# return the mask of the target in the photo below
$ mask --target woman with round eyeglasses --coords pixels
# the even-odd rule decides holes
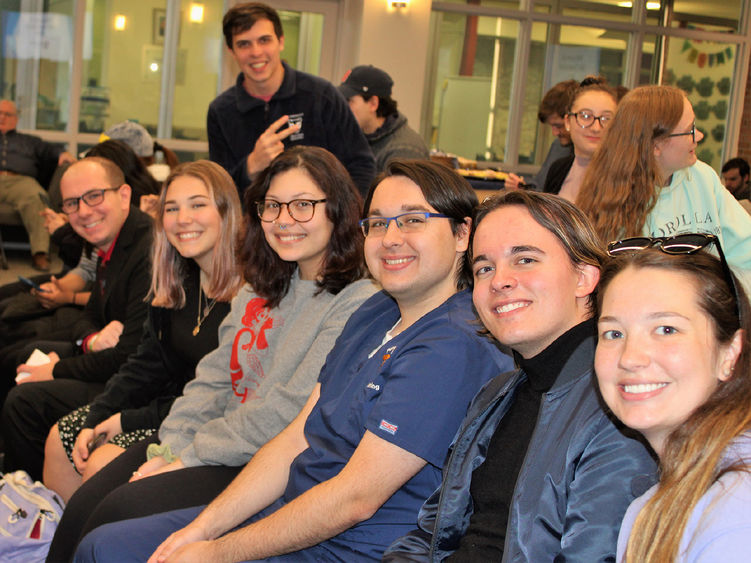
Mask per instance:
[[[79,488],[65,512],[75,505],[75,516],[68,519],[55,561],[70,559],[80,538],[101,524],[209,503],[227,486],[258,449],[290,423],[300,411],[316,383],[321,367],[352,312],[379,288],[367,278],[363,255],[363,236],[357,224],[363,201],[342,163],[323,148],[298,146],[281,153],[244,193],[246,234],[240,245],[239,258],[246,283],[232,303],[231,310],[219,330],[219,347],[198,363],[195,379],[187,384],[159,428],[158,440],[151,439],[133,446]]]
[[[732,276],[719,246],[720,260],[701,249],[720,244],[715,236],[694,233],[668,237],[638,237],[610,244],[609,253],[615,258],[602,270],[598,300],[598,341],[594,363],[601,393],[609,408],[625,425],[643,434],[660,460],[660,482],[631,504],[624,518],[618,542],[618,563],[713,561],[747,561],[751,540],[751,355],[751,309],[742,286]]]
[[[582,81],[573,94],[568,112],[565,118],[565,126],[570,135],[575,154],[560,159],[552,164],[545,182],[544,192],[557,194],[572,202],[576,200],[584,175],[595,152],[602,141],[606,130],[616,110],[618,101],[616,91],[608,85],[602,77],[589,77]]]
[[[635,89],[623,98],[609,127],[608,135],[587,171],[576,204],[589,216],[603,241],[636,236],[666,236],[684,232],[710,232],[718,236],[728,259],[745,281],[751,268],[751,218],[735,199],[722,185],[717,173],[708,165],[697,160],[696,147],[705,135],[696,127],[692,105],[682,90],[669,86],[643,86]]]

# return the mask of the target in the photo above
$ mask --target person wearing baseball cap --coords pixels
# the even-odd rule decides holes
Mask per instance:
[[[429,153],[426,143],[418,133],[408,126],[406,117],[397,110],[397,102],[391,97],[392,93],[393,80],[386,72],[372,65],[361,65],[349,70],[338,89],[346,99],[375,156],[377,173],[383,171],[393,158],[428,159]]]

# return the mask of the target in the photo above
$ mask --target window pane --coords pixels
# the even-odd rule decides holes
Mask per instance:
[[[209,104],[217,95],[218,72],[221,67],[222,51],[225,47],[221,24],[223,16],[223,0],[204,0],[202,13],[192,13],[191,8],[195,2],[188,0],[182,0],[180,11],[180,30],[176,65],[172,125],[172,137],[178,139],[207,140],[206,129],[206,115]]]
[[[321,52],[322,46],[324,18],[323,14],[308,12],[279,11],[279,15],[282,22],[285,38],[285,46],[283,55],[284,60],[293,68],[316,75],[320,73]]]
[[[722,150],[728,118],[728,114],[737,47],[732,44],[688,40],[680,38],[671,38],[666,41],[667,54],[663,83],[674,85],[686,91],[695,111],[697,128],[701,130],[705,136],[696,151],[698,158],[709,164],[719,172],[722,165]]]
[[[440,150],[479,160],[503,160],[506,144],[511,79],[513,70],[518,23],[508,19],[435,13],[440,20],[437,68],[433,110],[433,144]]]
[[[19,129],[66,130],[70,85],[71,61],[73,57],[73,0],[52,3],[9,1],[2,1],[2,56],[0,73],[2,77],[2,96],[15,100],[21,112],[19,116]],[[36,6],[37,10],[29,9],[29,6]]]
[[[705,30],[720,31],[739,31],[739,18],[742,5],[742,0],[676,0],[673,5],[673,12],[671,18],[671,27],[685,27]]]
[[[164,39],[166,8],[166,0],[142,0],[135,2],[128,0],[87,0],[87,5],[84,40],[80,126],[80,132],[101,132],[113,124],[129,119],[137,121],[146,127],[152,134],[156,133],[161,85],[162,57]]]

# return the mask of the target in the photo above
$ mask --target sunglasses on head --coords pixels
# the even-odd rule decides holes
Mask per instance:
[[[607,245],[607,251],[610,256],[615,256],[627,252],[637,252],[649,248],[655,247],[664,253],[674,255],[695,253],[712,244],[716,247],[726,282],[732,290],[735,301],[736,313],[740,322],[741,319],[739,294],[737,290],[736,283],[726,259],[718,238],[712,234],[698,233],[687,233],[668,237],[633,237],[611,242]]]

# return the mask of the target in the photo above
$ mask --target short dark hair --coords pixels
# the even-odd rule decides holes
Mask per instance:
[[[258,21],[264,19],[270,21],[273,25],[275,34],[279,39],[283,37],[283,29],[278,13],[271,7],[265,4],[256,2],[249,2],[235,5],[227,11],[223,19],[223,32],[228,49],[232,49],[233,45],[233,37],[238,34],[248,30]]]
[[[375,114],[379,117],[385,118],[397,113],[397,102],[389,96],[378,96],[379,104]],[[363,94],[356,94],[361,96],[366,102],[373,97],[373,95]]]
[[[751,170],[748,162],[744,159],[740,157],[736,157],[727,161],[722,167],[721,172],[724,173],[736,168],[738,169],[741,177],[749,176]]]
[[[241,246],[240,255],[244,276],[255,292],[266,299],[269,307],[276,307],[287,293],[297,264],[283,261],[271,248],[266,240],[257,210],[256,202],[264,199],[274,176],[293,169],[301,169],[326,195],[325,214],[334,227],[323,260],[323,266],[317,281],[318,290],[336,294],[349,284],[364,277],[367,273],[363,256],[364,238],[358,224],[361,209],[362,199],[346,169],[335,156],[323,148],[298,145],[286,150],[277,156],[246,191],[244,197],[245,219],[247,230],[245,239]]]
[[[555,114],[563,118],[566,114],[570,105],[571,97],[574,91],[580,84],[574,80],[567,80],[556,84],[545,94],[538,108],[538,118],[541,123],[545,123],[550,116]]]
[[[415,183],[420,189],[426,201],[438,212],[447,216],[450,220],[452,231],[455,235],[467,218],[471,218],[478,201],[475,192],[465,179],[453,170],[444,165],[425,160],[395,159],[390,161],[386,168],[372,183],[364,204],[364,215],[367,216],[376,187],[386,178],[396,176],[403,176]],[[471,287],[473,279],[470,265],[465,254],[459,264],[456,279],[457,290]]]

